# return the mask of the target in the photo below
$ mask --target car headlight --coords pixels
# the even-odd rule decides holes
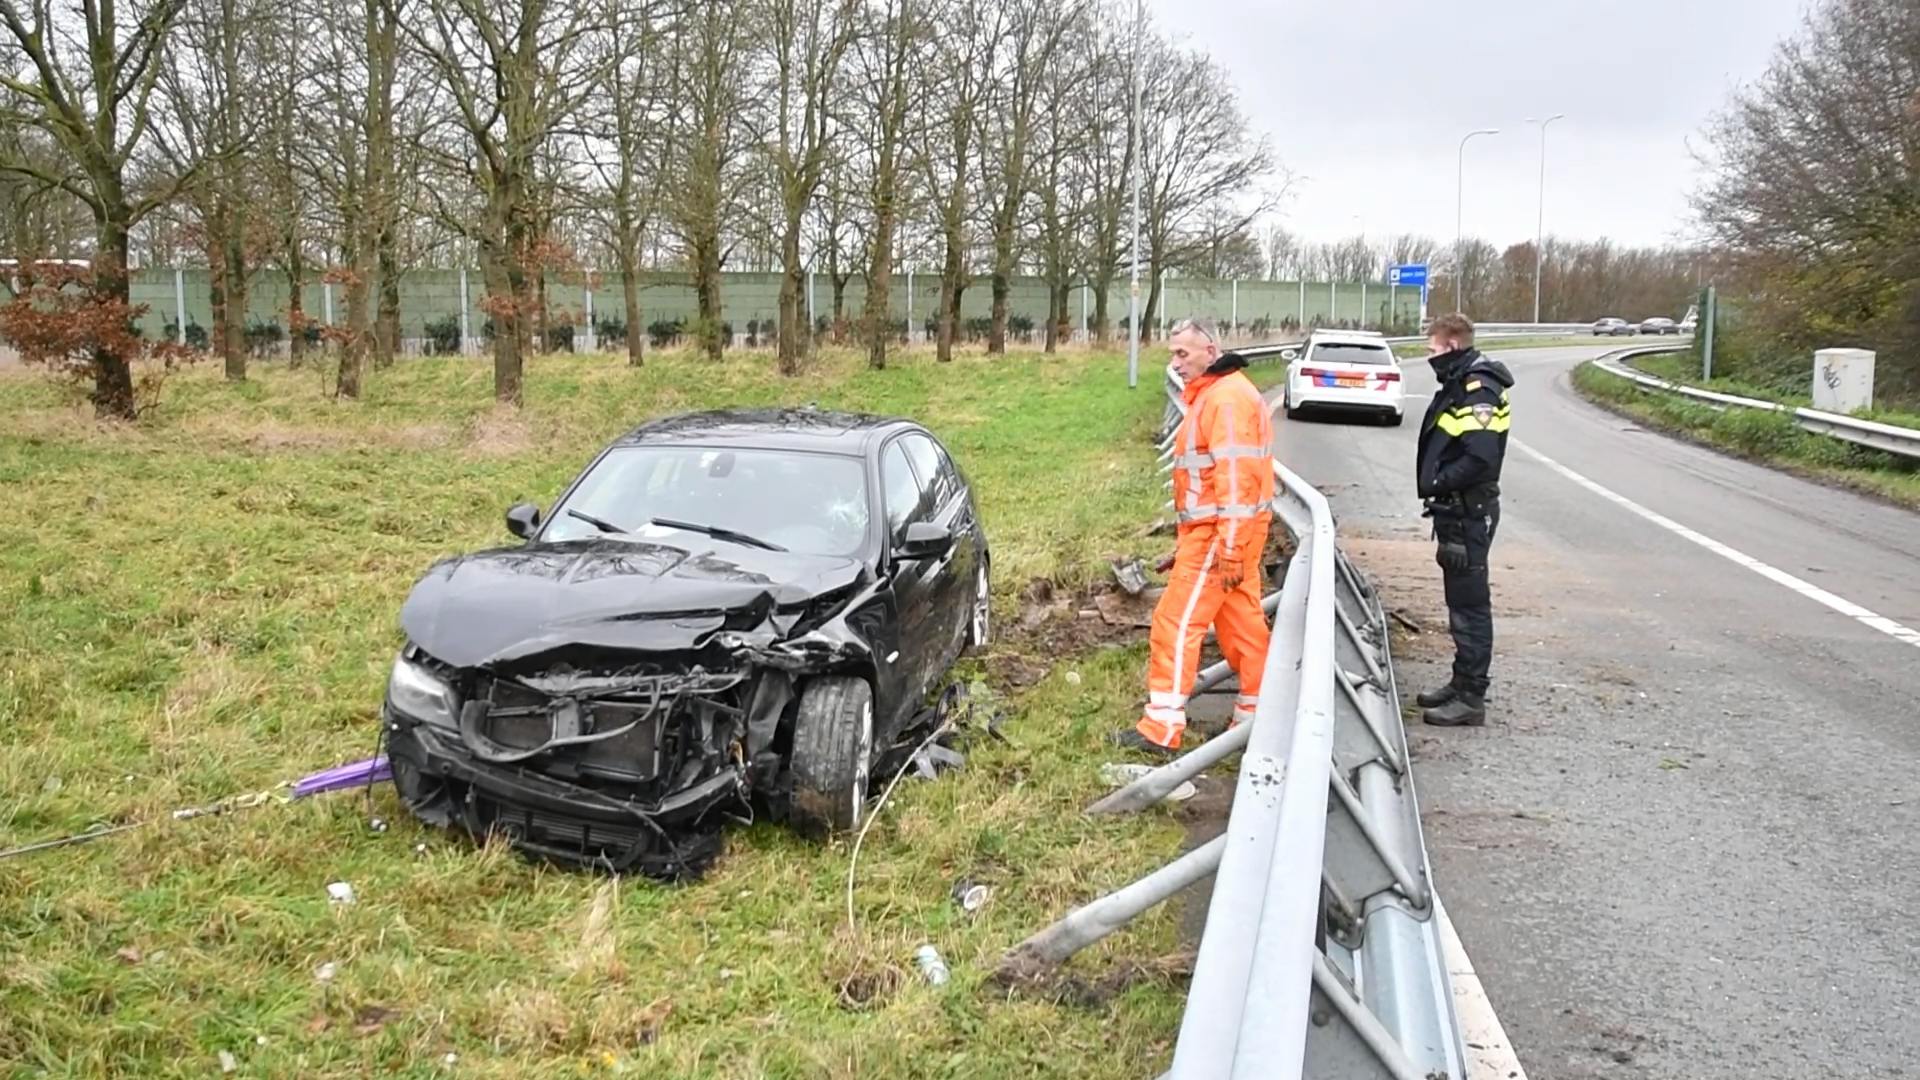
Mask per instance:
[[[450,728],[455,726],[453,691],[448,683],[425,667],[408,659],[403,654],[396,657],[387,692],[388,703],[398,712],[422,722]]]

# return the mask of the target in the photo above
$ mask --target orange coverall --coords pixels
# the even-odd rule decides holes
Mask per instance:
[[[1174,442],[1173,487],[1178,536],[1173,572],[1152,616],[1148,703],[1136,729],[1150,741],[1170,749],[1179,747],[1207,627],[1212,624],[1220,651],[1239,677],[1239,692],[1233,712],[1234,723],[1252,720],[1271,633],[1262,606],[1261,561],[1271,519],[1275,480],[1270,449],[1273,436],[1270,409],[1253,383],[1240,370],[1246,361],[1231,352],[1185,386],[1187,413]],[[1224,585],[1224,568],[1239,565],[1241,583],[1229,592]]]

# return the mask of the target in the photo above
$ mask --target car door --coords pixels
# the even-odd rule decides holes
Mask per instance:
[[[978,524],[972,504],[948,453],[928,434],[917,432],[903,437],[903,443],[928,496],[929,520],[949,530],[955,541],[945,556],[931,562],[927,587],[933,609],[929,614],[935,652],[929,658],[928,683],[937,680],[963,647],[978,556]]]
[[[895,554],[910,524],[929,519],[933,509],[928,490],[914,470],[903,437],[896,437],[884,446],[879,456],[887,537],[887,557],[899,627],[897,655],[890,661],[900,696],[889,724],[896,723],[923,697],[941,632],[935,621],[935,595],[940,579],[939,560],[898,558]]]

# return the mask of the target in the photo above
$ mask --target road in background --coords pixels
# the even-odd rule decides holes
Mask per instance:
[[[1497,636],[1491,723],[1484,730],[1446,731],[1410,725],[1431,859],[1448,909],[1531,1078],[1920,1076],[1920,925],[1912,916],[1920,865],[1920,651],[1665,528],[1570,478],[1520,445],[1655,513],[1904,626],[1920,628],[1920,516],[1663,437],[1579,400],[1567,381],[1571,368],[1613,345],[1502,353],[1517,377],[1500,528],[1492,553]],[[1445,680],[1450,653],[1432,548],[1411,480],[1416,426],[1434,382],[1424,362],[1406,361],[1411,417],[1402,429],[1306,420],[1277,424],[1283,460],[1330,497],[1349,550],[1381,581],[1385,600],[1426,629],[1403,645],[1401,685],[1407,692]]]

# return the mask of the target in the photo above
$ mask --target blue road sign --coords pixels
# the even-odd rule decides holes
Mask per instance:
[[[1396,265],[1390,268],[1388,278],[1390,285],[1401,286],[1416,286],[1424,289],[1428,282],[1428,263]]]

